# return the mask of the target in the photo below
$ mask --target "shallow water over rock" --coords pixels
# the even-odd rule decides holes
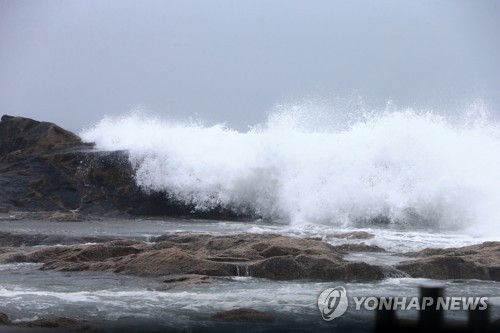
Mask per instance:
[[[16,322],[51,316],[77,318],[111,331],[119,327],[125,327],[129,330],[156,332],[183,329],[190,331],[219,331],[223,329],[245,331],[302,331],[307,328],[326,332],[335,329],[356,332],[371,332],[374,318],[374,311],[357,311],[352,303],[344,316],[332,322],[323,321],[317,307],[317,297],[324,289],[341,285],[346,287],[349,296],[418,296],[418,286],[426,279],[391,278],[365,283],[348,283],[336,280],[322,282],[305,280],[297,281],[275,281],[247,276],[248,261],[214,259],[214,263],[225,262],[236,266],[234,276],[214,277],[207,283],[197,283],[203,278],[194,276],[170,278],[149,278],[98,271],[69,272],[65,271],[40,270],[42,264],[24,263],[0,264],[0,310]],[[158,246],[172,237],[190,239],[196,234],[217,235],[233,235],[249,232],[249,238],[279,233],[294,237],[321,239],[343,250],[345,260],[360,261],[375,265],[394,265],[405,259],[404,252],[426,248],[432,243],[437,247],[463,246],[483,241],[466,236],[410,231],[379,229],[362,229],[374,237],[352,237],[352,229],[330,230],[318,227],[304,228],[261,222],[240,222],[168,219],[162,220],[115,220],[65,222],[18,220],[1,221],[2,231],[18,235],[17,242],[26,234],[29,239],[41,240],[42,244],[34,247],[40,249],[47,248],[57,243],[80,244],[85,239],[98,243],[118,239],[129,239],[125,243],[145,242],[143,246]],[[500,282],[466,280],[445,280],[447,295],[468,296],[489,296],[492,318],[500,318]],[[270,315],[277,319],[272,323],[256,323],[220,322],[211,317],[218,312],[236,308],[250,308]],[[465,320],[467,314],[462,311],[448,311],[446,315],[447,320]],[[380,248],[389,252],[344,252],[353,248]],[[405,311],[397,315],[408,318],[416,318],[417,312]],[[218,244],[212,243],[212,247],[217,248]],[[269,250],[270,255],[278,252]]]

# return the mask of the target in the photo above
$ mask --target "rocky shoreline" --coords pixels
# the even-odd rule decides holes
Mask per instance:
[[[296,239],[275,235],[241,235],[220,237],[203,235],[167,235],[150,245],[124,240],[116,240],[93,246],[73,245],[65,250],[48,248],[23,255],[15,251],[9,254],[6,248],[2,248],[0,262],[13,262],[17,260],[44,262],[44,269],[75,270],[111,270],[122,273],[151,275],[190,274],[214,276],[235,276],[238,266],[228,261],[241,261],[241,266],[250,276],[274,279],[306,279],[358,281],[378,280],[399,271],[409,276],[439,279],[463,279],[500,280],[499,243],[486,243],[460,249],[428,250],[406,254],[412,259],[390,268],[343,260],[341,250],[318,240]],[[101,217],[125,217],[137,215],[149,215],[229,218],[233,219],[246,218],[219,208],[209,212],[199,212],[168,197],[167,193],[145,193],[135,184],[133,168],[125,151],[101,152],[92,149],[92,144],[85,143],[76,135],[53,124],[20,117],[2,116],[0,123],[0,181],[2,188],[0,195],[0,213],[10,218],[17,217],[55,221],[79,221]],[[33,245],[48,237],[43,235],[26,237],[2,234],[0,240],[10,239],[12,245]],[[153,271],[141,266],[140,261],[150,261],[165,267],[184,267],[176,271],[168,269]],[[108,253],[106,258],[95,258],[90,255],[91,251]],[[375,249],[367,247],[356,251],[371,251]],[[68,238],[59,241],[71,243]],[[86,242],[96,239],[79,239]],[[79,243],[77,238],[72,243]]]
[[[380,267],[362,262],[352,262],[342,259],[346,246],[333,246],[320,240],[295,238],[269,234],[242,234],[226,236],[218,236],[203,234],[178,234],[156,237],[149,243],[132,240],[116,240],[92,244],[45,246],[40,250],[35,239],[44,240],[41,236],[26,235],[24,242],[22,235],[10,234],[12,241],[4,235],[4,244],[10,246],[0,247],[0,263],[15,263],[26,262],[43,264],[42,269],[50,269],[64,271],[110,271],[120,274],[160,278],[166,283],[182,283],[191,284],[195,281],[206,283],[213,280],[207,277],[247,276],[277,280],[290,280],[301,279],[327,281],[376,281],[395,273],[392,268]],[[383,251],[375,246],[362,246],[352,244],[351,249],[361,249],[365,251]],[[12,246],[21,244],[30,246]]]
[[[0,237],[0,263],[40,263],[42,270],[77,271],[110,271],[119,274],[158,278],[163,282],[159,289],[167,289],[203,283],[214,283],[216,277],[246,276],[274,280],[303,280],[357,282],[377,281],[390,277],[411,277],[443,280],[470,279],[500,281],[500,242],[491,242],[459,248],[441,249],[429,249],[405,254],[406,260],[392,266],[348,260],[344,258],[347,254],[373,252],[396,255],[374,245],[356,243],[333,246],[319,239],[309,238],[297,238],[275,234],[241,234],[220,236],[216,235],[189,233],[169,234],[153,238],[148,242],[126,239],[94,238],[66,239],[70,244],[61,245],[65,242],[65,237],[1,232]]]
[[[188,289],[196,285],[215,284],[228,277],[242,276],[280,281],[291,280],[317,281],[368,282],[380,281],[390,277],[408,277],[447,280],[473,279],[489,281],[500,281],[500,242],[489,242],[460,248],[430,249],[404,254],[403,259],[391,265],[349,260],[348,255],[354,253],[382,253],[388,256],[397,255],[365,241],[374,236],[366,232],[334,233],[332,237],[346,240],[345,244],[334,246],[320,238],[301,238],[275,234],[242,233],[229,235],[218,235],[187,232],[167,234],[151,238],[148,242],[115,236],[74,236],[59,234],[34,234],[2,231],[0,235],[0,264],[39,263],[42,270],[71,271],[108,271],[118,274],[152,278],[158,280],[156,290]],[[80,222],[113,217],[126,219],[138,216],[183,216],[238,220],[247,218],[221,208],[206,212],[198,212],[188,205],[177,202],[164,193],[145,193],[135,184],[133,168],[125,151],[101,152],[93,150],[91,144],[83,143],[78,136],[53,124],[19,117],[3,116],[0,123],[0,222],[20,219],[52,221],[56,230],[58,221]],[[251,309],[245,309],[216,315],[214,320],[235,320],[272,322],[274,318]],[[87,330],[87,325],[56,317],[57,327],[76,326]],[[43,318],[25,326],[56,327],[52,319]],[[8,317],[0,313],[0,325],[12,325]]]
[[[443,280],[473,279],[498,281],[500,242],[491,242],[459,248],[439,249],[430,249],[404,254],[405,261],[397,262],[392,266],[346,260],[353,253],[396,255],[401,258],[401,254],[390,253],[377,246],[363,243],[370,235],[364,232],[340,233],[336,235],[347,243],[334,246],[320,239],[291,237],[275,234],[253,234],[217,235],[194,233],[175,233],[154,237],[147,242],[129,239],[110,239],[106,237],[76,239],[53,235],[0,232],[0,264],[38,263],[41,270],[53,270],[65,272],[90,271],[95,272],[112,272],[116,274],[143,277],[156,281],[151,290],[162,293],[177,290],[187,291],[196,286],[217,284],[238,276],[281,281],[300,280],[306,282],[375,282],[391,277],[421,277]],[[7,315],[0,313],[0,325],[28,331],[40,329],[51,329],[85,331],[99,329],[99,324],[82,321],[76,318],[44,317],[32,321],[12,322]],[[272,323],[277,319],[272,315],[251,309],[234,309],[213,314],[213,322]]]
[[[26,236],[2,233],[0,237],[2,244],[11,246],[1,248],[0,262],[43,262],[43,269],[74,270],[110,270],[124,274],[150,275],[191,274],[205,276],[235,276],[240,268],[251,276],[273,279],[306,279],[358,281],[378,280],[399,272],[408,276],[438,279],[463,279],[500,280],[499,243],[486,243],[460,249],[425,250],[406,254],[412,259],[389,268],[357,262],[347,262],[343,257],[344,250],[315,239],[297,239],[276,235],[239,235],[222,237],[203,235],[168,235],[157,238],[152,245],[127,240],[105,239],[56,239],[59,243],[78,244],[78,242],[109,241],[98,245],[75,245],[31,251],[23,247],[22,254],[15,248],[21,244],[31,246],[47,243],[47,235]],[[127,217],[133,215],[155,215],[228,218],[245,218],[221,209],[201,213],[168,197],[167,193],[145,193],[135,184],[133,168],[125,151],[101,152],[92,149],[92,144],[85,143],[76,135],[54,124],[4,115],[0,123],[0,180],[2,187],[0,194],[0,213],[16,212],[5,219],[18,217],[54,221],[80,221],[101,216]],[[362,249],[351,247],[350,251],[384,251],[368,246]],[[144,266],[146,262],[154,264],[150,267]],[[231,262],[241,262],[240,266]]]

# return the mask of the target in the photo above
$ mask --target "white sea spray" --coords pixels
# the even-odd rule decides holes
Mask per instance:
[[[174,122],[132,113],[119,117],[106,117],[93,127],[81,133],[84,140],[96,142],[98,150],[128,150],[135,169],[137,182],[145,191],[165,191],[177,200],[194,205],[196,210],[206,210],[221,206],[242,213],[264,217],[286,219],[296,224],[315,223],[350,226],[363,221],[383,221],[390,223],[451,229],[467,228],[497,230],[500,219],[500,138],[499,124],[489,119],[484,110],[471,109],[460,112],[463,116],[452,119],[432,111],[389,108],[375,112],[355,110],[340,117],[313,108],[309,105],[281,106],[270,115],[267,122],[243,132],[219,124],[208,126],[193,122]]]

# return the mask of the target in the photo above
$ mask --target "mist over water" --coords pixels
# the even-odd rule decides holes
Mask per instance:
[[[106,117],[93,127],[80,134],[84,140],[94,142],[100,150],[129,150],[131,163],[136,167],[136,181],[146,191],[166,191],[172,198],[194,205],[196,210],[206,210],[221,206],[242,213],[270,219],[283,219],[295,224],[312,223],[352,226],[363,224],[382,223],[446,230],[466,228],[485,231],[500,231],[500,123],[488,119],[488,112],[478,102],[449,116],[431,110],[399,109],[389,103],[385,110],[372,110],[362,107],[338,110],[312,101],[291,105],[278,105],[265,124],[259,124],[245,132],[237,131],[220,124],[206,125],[195,121],[175,122],[132,112],[122,117]]]

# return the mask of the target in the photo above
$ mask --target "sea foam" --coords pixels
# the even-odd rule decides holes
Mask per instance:
[[[165,191],[173,198],[192,205],[198,210],[208,210],[220,206],[245,214],[273,219],[284,219],[296,224],[315,223],[345,225],[378,222],[412,226],[435,227],[443,229],[475,226],[494,227],[500,222],[500,124],[488,120],[483,112],[463,112],[464,116],[452,119],[429,111],[387,109],[375,112],[361,112],[343,113],[341,117],[300,105],[296,106],[282,106],[268,118],[267,122],[246,131],[237,131],[221,124],[207,126],[194,122],[174,122],[132,113],[119,117],[106,117],[93,127],[82,132],[81,136],[86,141],[94,142],[99,150],[128,150],[136,172],[136,181],[146,191]]]

